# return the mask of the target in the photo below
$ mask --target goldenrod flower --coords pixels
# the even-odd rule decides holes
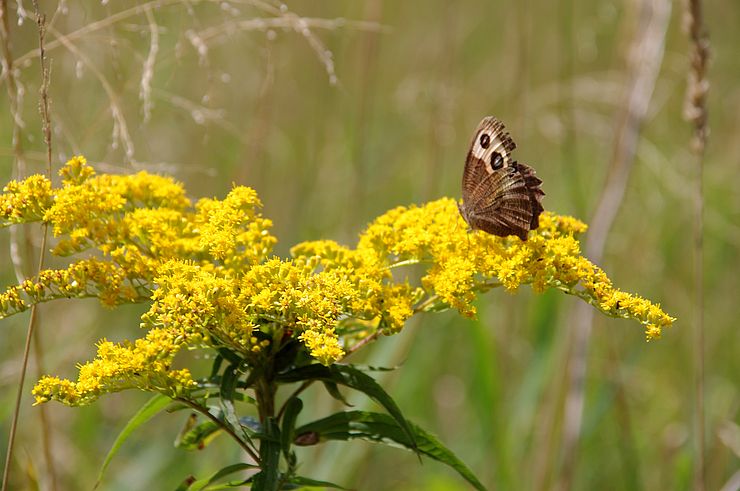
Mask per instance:
[[[471,318],[476,312],[473,302],[479,294],[497,286],[511,293],[528,284],[538,293],[553,288],[580,297],[607,315],[635,319],[644,325],[647,339],[657,338],[674,320],[655,303],[615,288],[604,272],[581,255],[578,237],[587,227],[576,219],[547,212],[540,216],[540,227],[524,241],[516,237],[501,238],[481,232],[469,233],[455,201],[446,197],[420,206],[398,207],[375,219],[361,235],[355,249],[327,240],[304,242],[291,248],[291,259],[268,257],[276,240],[269,232],[273,222],[261,215],[261,202],[253,189],[236,186],[224,200],[203,199],[192,205],[180,184],[168,178],[142,172],[129,176],[97,175],[82,157],[74,157],[61,169],[62,187],[55,188],[41,175],[8,184],[0,198],[0,226],[45,220],[58,238],[52,253],[66,257],[90,250],[95,253],[74,260],[66,269],[48,270],[0,294],[0,317],[23,311],[33,304],[61,297],[96,297],[108,307],[127,302],[151,302],[140,323],[147,332],[143,338],[121,344],[99,341],[97,359],[81,366],[77,382],[44,376],[34,390],[38,403],[54,399],[70,405],[86,404],[105,393],[131,388],[156,391],[172,396],[189,393],[196,385],[187,370],[171,368],[179,349],[227,349],[253,368],[269,362],[289,342],[299,341],[313,358],[326,365],[342,360],[351,344],[374,333],[397,333],[413,314],[450,307]]]
[[[16,223],[25,223],[40,220],[46,211],[53,203],[53,198],[50,181],[41,175],[33,175],[23,181],[10,181],[3,189],[3,193],[0,197],[0,228]]]
[[[196,386],[188,369],[172,370],[171,365],[174,357],[184,343],[183,339],[171,331],[160,329],[151,329],[144,339],[138,339],[133,343],[116,344],[102,339],[97,345],[98,351],[96,359],[80,366],[78,381],[74,382],[49,376],[43,377],[32,390],[37,404],[53,400],[72,406],[84,405],[94,401],[101,395],[132,388],[160,392],[174,398],[183,395]]]

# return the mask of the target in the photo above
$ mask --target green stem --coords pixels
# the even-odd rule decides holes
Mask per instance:
[[[409,260],[405,260],[389,265],[387,269],[392,269],[408,265],[413,265],[422,262],[421,260],[417,259],[407,259]]]
[[[174,400],[184,403],[196,411],[202,414],[220,427],[233,438],[252,459],[258,464],[260,463],[260,459],[256,452],[244,441],[239,437],[229,425],[215,416],[206,408],[186,398],[179,397]]]
[[[264,425],[268,417],[274,417],[275,413],[275,399],[276,387],[275,383],[263,376],[255,382],[255,394],[260,422]]]
[[[430,296],[429,298],[422,302],[414,308],[413,312],[414,314],[422,312],[427,308],[434,304],[440,298],[437,294]]]

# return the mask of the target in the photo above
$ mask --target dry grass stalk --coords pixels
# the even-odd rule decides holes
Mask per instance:
[[[39,337],[35,332],[35,328],[38,322],[37,305],[31,308],[29,318],[20,374],[9,434],[5,465],[3,473],[2,487],[3,491],[8,489],[13,452],[20,411],[20,407],[24,391],[25,376],[27,372],[31,344],[33,341],[36,354],[37,370],[41,370],[41,361],[43,357],[43,351]],[[46,17],[40,10],[37,0],[34,0],[35,21],[38,29],[39,53],[41,76],[39,109],[42,121],[42,132],[46,149],[47,174],[50,180],[52,176],[52,136],[50,112],[50,101],[48,92],[50,80],[50,70],[45,50],[45,39],[47,30]],[[46,411],[40,411],[42,439],[46,464],[47,475],[51,489],[57,490],[57,480],[53,457],[51,453],[51,427],[48,423]],[[37,266],[37,273],[43,271],[48,233],[48,225],[44,224]],[[3,2],[3,22],[7,22],[7,11]],[[13,74],[8,71],[8,80],[13,79]]]
[[[705,441],[706,431],[704,401],[705,355],[704,322],[704,257],[703,236],[704,230],[703,161],[709,131],[707,123],[707,97],[709,86],[707,72],[710,56],[710,46],[703,19],[702,4],[701,0],[688,0],[685,12],[685,24],[690,40],[690,63],[684,111],[685,118],[693,125],[693,134],[691,142],[691,149],[695,156],[694,197],[693,201],[695,274],[694,299],[694,328],[695,340],[693,344],[694,358],[694,439],[695,443],[694,462],[694,490],[699,491],[706,489],[706,454]]]
[[[629,80],[616,134],[613,154],[608,176],[591,223],[585,246],[586,256],[598,263],[602,259],[607,238],[621,205],[635,159],[641,126],[646,116],[664,55],[665,38],[671,7],[669,0],[644,0],[640,6],[637,30],[629,54]],[[568,362],[568,390],[565,403],[563,437],[563,468],[559,485],[559,489],[570,489],[575,471],[578,446],[582,427],[588,347],[594,312],[577,306],[574,315],[573,341]]]

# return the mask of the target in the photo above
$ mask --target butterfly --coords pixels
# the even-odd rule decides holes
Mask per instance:
[[[462,182],[462,202],[459,206],[459,211],[471,230],[482,230],[491,234],[503,237],[514,235],[526,242],[529,231],[537,229],[539,225],[539,216],[544,210],[541,203],[544,193],[540,187],[542,183],[530,166],[514,161],[510,155],[516,146],[500,120],[490,116],[481,121],[476,130],[467,155]]]

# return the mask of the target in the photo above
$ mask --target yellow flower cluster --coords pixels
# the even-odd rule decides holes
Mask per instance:
[[[142,316],[142,328],[176,330],[180,339],[192,345],[204,343],[210,345],[227,346],[236,351],[248,352],[251,348],[250,343],[253,325],[238,296],[237,282],[200,267],[191,262],[172,261],[160,265],[161,274],[155,280],[157,288],[152,295],[152,305],[149,311]]]
[[[34,280],[26,280],[19,285],[10,287],[4,292],[0,293],[0,319],[26,310],[33,304],[60,298],[78,298],[97,297],[103,305],[110,307],[123,303],[147,301],[151,293],[147,287],[136,282],[137,277],[131,276],[121,267],[111,262],[93,258],[88,258],[77,261],[64,270],[45,270]]]
[[[556,288],[581,297],[609,316],[637,319],[644,325],[648,340],[660,337],[663,328],[671,325],[675,319],[663,312],[659,306],[639,296],[626,293],[614,288],[605,273],[580,254],[580,244],[575,236],[586,231],[587,225],[573,218],[545,212],[541,215],[539,228],[524,241],[512,236],[503,238],[480,232],[469,233],[457,209],[457,203],[451,199],[441,199],[419,207],[397,208],[378,218],[361,237],[358,249],[373,249],[386,252],[398,263],[425,262],[430,264],[428,272],[422,279],[422,283],[428,291],[467,316],[475,315],[475,308],[472,303],[477,293],[498,286],[513,292],[524,284],[531,284],[535,291],[541,292],[549,288]],[[435,306],[433,300],[423,304],[427,307]]]
[[[75,406],[89,404],[103,394],[134,388],[149,391],[157,391],[173,398],[185,394],[197,385],[187,368],[181,369],[172,369],[171,365],[174,357],[184,343],[182,339],[173,330],[153,329],[148,332],[145,338],[136,340],[132,343],[116,344],[102,339],[97,345],[97,359],[79,366],[79,377],[77,382],[50,376],[43,377],[32,390],[38,404],[52,400],[56,400],[70,406]]]
[[[528,283],[538,293],[552,287],[580,297],[608,315],[636,319],[645,325],[648,338],[655,338],[674,320],[648,300],[615,289],[603,271],[581,256],[577,237],[587,226],[573,218],[543,213],[539,228],[524,241],[468,231],[454,200],[445,198],[420,206],[398,207],[377,218],[363,233],[355,249],[325,240],[300,243],[291,249],[291,259],[268,257],[276,240],[269,232],[272,222],[260,215],[261,202],[254,190],[236,186],[224,200],[202,199],[192,206],[179,183],[143,172],[130,176],[96,175],[82,157],[75,157],[61,170],[62,186],[55,190],[45,178],[37,176],[8,184],[0,198],[0,226],[42,220],[51,225],[58,241],[52,253],[70,256],[94,248],[96,256],[75,260],[66,270],[50,270],[0,294],[0,318],[23,310],[32,304],[62,297],[96,296],[109,307],[125,302],[151,302],[150,310],[141,317],[147,336],[119,346],[102,340],[95,360],[82,366],[77,383],[46,376],[33,389],[39,403],[54,399],[71,405],[87,403],[104,393],[135,387],[171,395],[185,392],[196,386],[187,370],[172,370],[173,357],[182,347],[227,349],[253,367],[269,362],[289,342],[300,342],[312,357],[326,365],[342,360],[351,344],[372,334],[397,332],[414,313],[452,307],[468,317],[476,314],[473,302],[479,293],[500,286],[511,292]]]
[[[0,197],[0,227],[5,227],[17,223],[23,223],[40,220],[48,208],[52,205],[53,199],[50,181],[40,175],[34,175],[23,181],[10,181],[3,189],[3,193]]]
[[[240,269],[260,261],[268,255],[277,240],[267,232],[272,226],[271,220],[260,217],[258,211],[262,205],[255,191],[246,187],[235,187],[224,200],[202,199],[197,203],[198,215],[194,218],[199,229],[200,247],[209,251],[212,257],[223,261],[229,269]]]

